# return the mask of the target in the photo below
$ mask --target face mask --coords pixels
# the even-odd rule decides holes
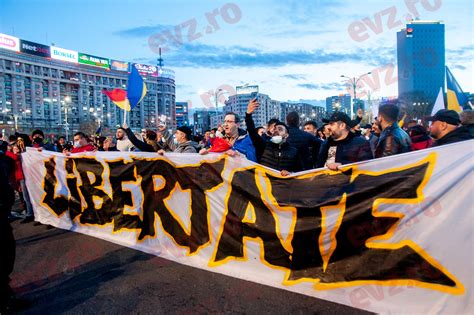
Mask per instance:
[[[173,143],[176,145],[178,145],[178,141],[174,136],[173,141]]]
[[[33,139],[33,142],[37,144],[39,144],[43,142],[43,139],[41,137],[37,137]]]
[[[81,146],[80,141],[75,141],[74,144],[75,149],[76,148],[80,148]]]
[[[276,143],[274,144],[279,144],[283,141],[283,137],[281,136],[274,136],[271,138],[271,142]]]
[[[224,136],[220,131],[216,131],[216,137],[223,138]]]
[[[214,138],[216,136],[214,134],[210,134],[210,138]]]

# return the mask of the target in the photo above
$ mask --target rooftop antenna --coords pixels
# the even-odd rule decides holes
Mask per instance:
[[[159,58],[157,59],[158,61],[158,65],[161,69],[163,66],[163,62],[161,50],[161,46],[159,49]]]

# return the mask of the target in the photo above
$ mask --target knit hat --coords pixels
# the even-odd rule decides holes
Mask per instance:
[[[177,128],[177,130],[182,132],[186,134],[186,139],[188,140],[192,140],[192,130],[187,126],[181,126]]]
[[[33,131],[31,135],[32,139],[35,135],[39,135],[43,138],[44,138],[44,134],[42,130],[38,129],[37,129]]]

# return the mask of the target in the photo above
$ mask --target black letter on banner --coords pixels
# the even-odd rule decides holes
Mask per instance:
[[[324,173],[308,178],[292,178],[288,179],[267,175],[270,181],[272,188],[272,193],[279,205],[283,207],[295,207],[297,210],[297,216],[292,243],[293,251],[292,255],[291,272],[288,280],[296,280],[302,278],[320,278],[323,274],[323,260],[319,248],[319,239],[321,232],[321,207],[332,206],[339,204],[344,192],[344,188],[349,182],[352,173],[350,172],[331,175]]]
[[[58,181],[55,174],[54,174],[56,166],[55,158],[53,157],[44,162],[46,173],[43,186],[44,186],[45,194],[41,202],[46,205],[59,216],[63,213],[68,210],[72,221],[75,217],[80,214],[82,210],[81,205],[81,201],[77,186],[77,179],[75,176],[73,171],[74,167],[74,161],[71,159],[66,159],[65,163],[66,173],[66,183],[70,193],[70,197],[60,196],[55,197],[55,187]]]
[[[86,158],[75,158],[76,167],[81,178],[82,184],[80,190],[86,203],[86,207],[81,215],[80,220],[81,223],[104,225],[111,222],[114,214],[111,205],[111,199],[105,192],[103,189],[104,182],[102,176],[103,176],[104,168],[100,162],[94,159]],[[94,201],[94,197],[98,197],[101,201],[100,206],[96,208]],[[87,173],[93,174],[95,179],[92,183]]]
[[[328,283],[363,280],[384,280],[407,279],[455,287],[456,283],[436,267],[430,263],[412,248],[406,245],[397,249],[368,248],[365,242],[370,238],[382,235],[388,232],[391,227],[398,222],[398,218],[383,215],[383,211],[376,217],[372,214],[374,202],[378,199],[414,199],[418,197],[417,190],[425,178],[429,163],[425,163],[405,170],[378,175],[358,175],[348,188],[346,203],[346,211],[341,225],[336,235],[337,246],[330,259],[330,263],[325,275],[321,279],[321,283]],[[355,230],[358,230],[357,241],[353,239]],[[399,207],[406,207],[402,203]]]
[[[113,197],[112,201],[111,210],[114,214],[114,232],[123,229],[121,228],[132,229],[141,229],[141,221],[139,215],[131,215],[122,213],[125,205],[129,206],[133,206],[132,193],[129,191],[124,191],[122,188],[122,182],[133,182],[137,181],[134,171],[135,167],[135,163],[125,163],[123,159],[118,161],[108,162],[110,172],[110,181],[112,188]]]
[[[145,194],[143,209],[144,212],[142,230],[138,239],[142,239],[146,236],[155,236],[154,224],[155,220],[155,212],[159,215],[164,229],[174,240],[178,245],[189,247],[191,253],[195,252],[198,248],[208,242],[210,237],[209,233],[208,210],[205,192],[222,183],[221,173],[224,166],[225,160],[222,159],[213,163],[205,163],[196,167],[176,167],[164,160],[151,161],[137,160],[135,161],[139,175],[142,176],[142,188]],[[190,189],[192,197],[191,204],[192,213],[191,216],[191,234],[188,236],[179,223],[172,215],[165,205],[164,200],[168,197],[175,186],[177,181],[183,189]],[[153,179],[153,175],[161,175],[165,180],[165,185],[155,192]]]
[[[228,212],[226,216],[223,230],[218,243],[215,258],[215,262],[223,260],[230,256],[237,257],[244,257],[244,251],[243,237],[249,237],[253,238],[258,237],[263,241],[264,259],[269,263],[273,265],[289,268],[290,264],[290,255],[281,243],[276,231],[276,223],[271,211],[264,203],[261,198],[255,179],[255,169],[246,170],[235,173],[232,180],[232,190],[227,204]],[[249,205],[253,205],[255,212],[255,224],[242,222],[245,216],[246,211]]]

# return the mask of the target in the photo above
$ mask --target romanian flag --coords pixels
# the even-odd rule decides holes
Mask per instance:
[[[146,86],[143,80],[134,66],[131,66],[132,70],[128,78],[128,84],[127,91],[120,89],[116,88],[111,91],[103,90],[102,92],[110,98],[110,100],[120,108],[126,111],[129,111],[135,107],[138,103],[142,101],[145,96],[147,92]]]
[[[124,90],[116,88],[111,91],[103,90],[102,93],[108,96],[112,102],[118,106],[120,108],[124,110],[129,111],[131,110],[129,101],[127,98],[127,92]]]
[[[454,110],[459,113],[463,110],[462,106],[468,103],[468,99],[464,93],[449,69],[446,66],[447,89],[447,109]]]

